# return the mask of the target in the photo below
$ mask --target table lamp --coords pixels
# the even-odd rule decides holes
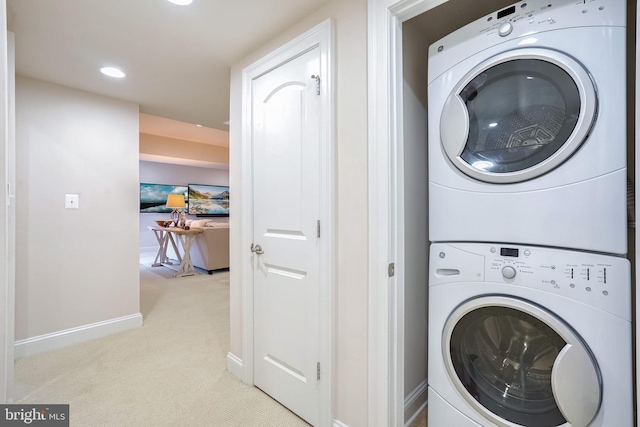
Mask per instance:
[[[185,198],[183,194],[168,194],[167,200],[166,207],[173,209],[171,214],[171,218],[175,226],[178,226],[179,221],[180,217],[179,209],[185,208],[186,206],[185,202]]]

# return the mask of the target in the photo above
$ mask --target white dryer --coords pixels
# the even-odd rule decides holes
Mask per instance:
[[[429,357],[428,426],[433,427],[516,427],[633,427],[633,416],[631,297],[630,265],[626,258],[528,246],[470,243],[432,244],[430,254]]]
[[[429,190],[430,240],[435,241],[498,241],[579,249],[618,254],[627,253],[626,192],[626,95],[625,86],[626,6],[624,0],[554,0],[523,1],[480,19],[452,33],[429,48]]]

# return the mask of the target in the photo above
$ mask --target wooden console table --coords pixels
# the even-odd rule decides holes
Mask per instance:
[[[166,227],[152,226],[148,228],[154,232],[156,238],[159,244],[159,248],[152,267],[163,266],[166,264],[171,264],[166,254],[170,242],[173,247],[180,264],[178,269],[175,274],[175,277],[182,277],[197,274],[192,262],[190,254],[190,249],[195,235],[203,232],[202,229],[197,228],[186,230],[174,227]],[[181,254],[175,240],[174,235],[176,236],[183,250]]]

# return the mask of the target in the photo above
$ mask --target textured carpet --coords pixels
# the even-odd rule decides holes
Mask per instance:
[[[15,365],[15,403],[70,404],[70,425],[76,427],[125,427],[274,426],[282,427],[309,426],[305,422],[259,390],[245,385],[226,371],[226,355],[229,349],[229,272],[180,278],[173,278],[173,272],[163,267],[150,268],[146,262],[141,267],[141,309],[145,324],[140,328],[66,348],[19,359]]]
[[[412,422],[411,427],[428,427],[427,420],[427,408],[420,413],[416,419]]]

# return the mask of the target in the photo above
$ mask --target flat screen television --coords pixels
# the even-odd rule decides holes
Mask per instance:
[[[146,183],[140,183],[140,213],[172,213],[172,208],[166,208],[167,195],[171,194],[184,194],[187,207],[188,205],[188,187],[184,185],[173,185]]]
[[[193,215],[202,216],[229,216],[229,186],[214,185],[188,184],[189,204],[188,213]]]

